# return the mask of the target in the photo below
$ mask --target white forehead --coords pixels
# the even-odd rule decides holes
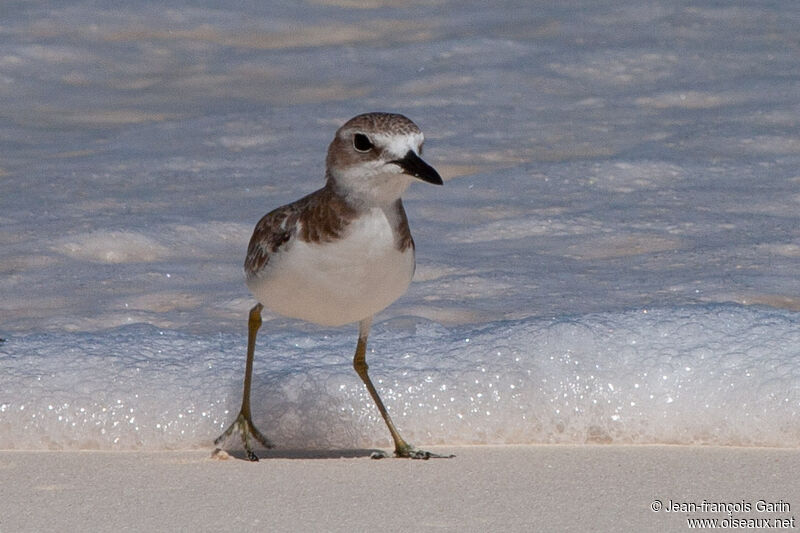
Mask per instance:
[[[381,147],[389,154],[394,157],[401,158],[410,150],[418,154],[424,141],[424,137],[422,133],[418,131],[416,132],[400,133],[378,132],[367,134],[375,145]]]

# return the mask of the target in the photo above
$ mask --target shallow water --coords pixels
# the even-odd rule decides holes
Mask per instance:
[[[531,8],[530,4],[375,2],[366,10],[331,1],[292,7],[264,1],[232,9],[212,2],[172,7],[141,1],[99,9],[91,3],[22,3],[5,6],[0,35],[0,337],[0,448],[167,448],[205,446],[230,421],[239,393],[247,310],[253,302],[242,282],[241,263],[252,227],[262,214],[321,185],[326,145],[342,121],[368,109],[403,112],[426,133],[425,158],[449,180],[441,189],[415,184],[404,199],[417,246],[418,269],[410,291],[378,317],[369,361],[389,408],[411,440],[423,443],[578,442],[660,442],[796,446],[800,426],[800,355],[796,329],[800,315],[800,172],[800,63],[795,36],[800,10],[790,1],[742,7],[705,3],[654,5],[569,2]],[[388,444],[386,432],[350,364],[356,328],[326,330],[267,315],[258,354],[254,406],[259,424],[281,446],[367,446]]]

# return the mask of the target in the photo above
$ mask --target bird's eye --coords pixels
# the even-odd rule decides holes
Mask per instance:
[[[353,138],[353,144],[356,151],[361,152],[366,152],[370,151],[373,147],[372,143],[367,136],[361,133],[356,133]]]

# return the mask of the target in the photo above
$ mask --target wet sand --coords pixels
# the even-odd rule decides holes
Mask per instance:
[[[596,446],[484,446],[433,448],[437,452],[457,454],[456,458],[424,461],[368,458],[369,450],[327,451],[271,451],[257,464],[238,459],[216,460],[206,451],[143,452],[0,452],[0,529],[1,533],[36,531],[626,531],[687,531],[687,518],[719,519],[748,518],[792,521],[800,508],[800,449],[670,446]],[[710,511],[712,504],[730,504],[732,513]],[[696,512],[680,510],[680,504],[696,503]],[[777,504],[769,511],[758,511],[762,501]]]

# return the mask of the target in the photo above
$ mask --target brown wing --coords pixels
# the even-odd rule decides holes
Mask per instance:
[[[255,275],[268,264],[271,255],[290,245],[290,241],[294,238],[307,242],[328,242],[339,237],[358,212],[330,187],[326,186],[294,202],[275,209],[263,217],[257,224],[250,241],[244,267],[248,277]]]
[[[257,224],[251,237],[244,265],[245,271],[248,277],[253,276],[268,264],[270,256],[275,253],[291,239],[297,232],[298,209],[295,202],[278,208],[263,216]]]

